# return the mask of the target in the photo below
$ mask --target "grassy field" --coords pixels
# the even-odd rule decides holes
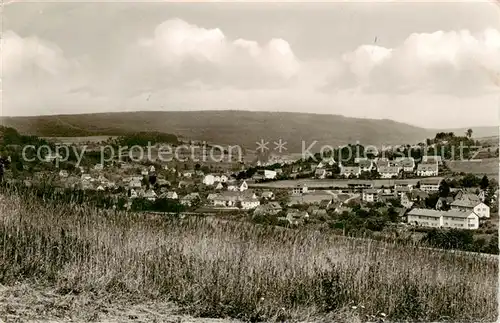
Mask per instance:
[[[449,167],[452,172],[459,172],[470,173],[478,175],[485,175],[498,179],[499,169],[499,158],[490,158],[474,161],[475,160],[455,161],[451,161],[447,162],[447,166]]]
[[[138,215],[98,210],[75,205],[50,205],[31,198],[21,200],[15,195],[4,194],[0,202],[0,285],[29,284],[33,290],[38,286],[49,286],[58,295],[90,295],[94,304],[144,300],[154,303],[173,302],[185,312],[198,317],[225,318],[229,317],[246,321],[321,321],[358,322],[383,318],[392,321],[462,321],[491,322],[497,319],[497,292],[498,262],[489,258],[431,250],[416,247],[346,239],[310,230],[277,229],[238,222],[201,219],[146,219]],[[39,316],[45,319],[47,314],[40,312]]]

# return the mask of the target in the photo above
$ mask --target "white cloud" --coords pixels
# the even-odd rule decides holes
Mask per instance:
[[[153,63],[162,65],[166,72],[175,74],[185,81],[198,79],[210,82],[230,84],[244,86],[269,85],[280,86],[290,81],[299,73],[301,64],[293,52],[289,43],[282,39],[273,38],[266,44],[262,45],[253,40],[239,39],[229,40],[219,28],[208,29],[191,24],[179,19],[172,19],[162,23],[155,28],[153,37],[140,40],[139,44],[142,49],[139,54],[143,57],[153,57]]]
[[[387,48],[369,45],[364,45],[352,52],[345,54],[342,59],[346,66],[346,74],[341,77],[354,77],[358,85],[369,91],[389,92],[393,91],[408,92],[420,90],[461,94],[475,94],[497,90],[499,85],[494,83],[494,79],[500,72],[500,31],[493,29],[488,29],[481,33],[473,34],[466,30],[456,31],[412,34],[399,46],[395,48]]]
[[[55,45],[35,37],[22,38],[12,31],[5,31],[2,36],[2,70],[3,76],[12,77],[29,72],[33,72],[34,70],[52,75],[56,75],[64,71],[68,66],[61,49]]]

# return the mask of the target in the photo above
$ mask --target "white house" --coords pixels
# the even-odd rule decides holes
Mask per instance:
[[[298,183],[292,190],[292,194],[295,195],[300,195],[304,194],[308,192],[308,188],[306,184],[304,184]]]
[[[407,222],[412,225],[432,227],[442,227],[466,229],[477,229],[479,226],[479,218],[475,212],[454,210],[446,211],[440,211],[428,209],[420,209],[416,208],[411,210],[407,215]]]
[[[59,176],[65,178],[66,178],[70,175],[69,174],[67,170],[62,170],[59,172]]]
[[[379,191],[375,189],[364,189],[362,195],[362,200],[366,202],[376,202],[378,199],[378,195]]]
[[[378,169],[378,171],[382,179],[383,178],[389,179],[391,178],[398,177],[401,169],[400,167],[388,166],[380,166]]]
[[[473,212],[480,218],[489,218],[490,216],[490,207],[485,204],[484,203],[466,199],[460,199],[452,202],[450,206],[451,210],[455,210]]]
[[[358,177],[361,173],[361,168],[358,166],[340,166],[341,170],[340,174],[344,176],[345,177],[353,176]]]
[[[238,189],[239,189],[240,192],[242,192],[248,189],[248,183],[247,185],[246,181],[243,181],[240,185]]]
[[[169,191],[165,194],[165,198],[170,199],[178,199],[178,194],[174,191]]]
[[[143,195],[143,197],[150,201],[155,201],[157,196],[155,192],[153,191],[155,190],[150,189],[146,191]]]
[[[150,173],[154,173],[155,171],[155,167],[152,165],[149,170]]]
[[[220,190],[224,188],[223,187],[222,183],[219,182],[215,188],[216,190]]]
[[[264,174],[263,174],[265,179],[275,179],[277,175],[277,172],[272,170],[264,170]]]
[[[205,176],[203,179],[203,184],[207,185],[208,186],[214,185],[215,181],[215,176],[210,174],[206,175]]]
[[[104,169],[104,165],[100,163],[94,165],[94,170],[100,171]]]
[[[429,178],[427,179],[422,179],[420,182],[420,189],[428,193],[437,192],[439,191],[439,187],[441,183],[442,179],[438,178]]]
[[[415,162],[414,158],[410,157],[397,157],[396,160],[399,164],[399,165],[403,170],[405,172],[409,173],[414,171],[415,167]]]
[[[424,177],[437,176],[439,172],[438,169],[438,164],[436,163],[431,163],[433,164],[427,163],[422,163],[417,166],[417,176],[422,177]]]
[[[327,169],[321,168],[316,168],[315,173],[315,177],[319,179],[323,179],[325,178],[327,173],[326,170]]]

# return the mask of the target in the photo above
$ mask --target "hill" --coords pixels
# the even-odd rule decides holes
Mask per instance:
[[[301,152],[303,140],[306,148],[314,141],[319,142],[314,146],[329,145],[336,146],[358,141],[363,144],[386,145],[405,143],[414,143],[423,141],[428,137],[433,137],[437,130],[421,128],[389,120],[351,118],[338,115],[327,115],[300,113],[236,111],[209,111],[171,112],[150,111],[146,112],[129,112],[21,117],[5,117],[1,119],[4,125],[16,128],[21,133],[46,137],[87,136],[105,135],[109,136],[122,135],[126,133],[144,131],[155,131],[175,134],[188,139],[196,139],[226,145],[240,145],[249,149],[255,149],[257,140],[270,141],[269,148],[274,148],[273,141],[283,140],[287,142],[288,152]]]

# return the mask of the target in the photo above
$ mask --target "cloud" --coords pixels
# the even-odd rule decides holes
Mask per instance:
[[[36,37],[32,37],[22,38],[12,31],[7,31],[3,34],[2,53],[2,72],[4,77],[17,77],[31,72],[39,72],[48,75],[56,75],[62,72],[68,68],[68,64],[64,57],[61,49],[54,44],[47,42]]]
[[[344,55],[341,60],[344,65],[343,72],[339,78],[333,80],[334,86],[339,85],[344,78],[349,81],[349,86],[358,86],[369,92],[396,92],[407,93],[417,91],[422,91],[438,93],[454,93],[458,95],[471,95],[494,91],[498,91],[499,83],[495,84],[500,77],[500,31],[493,29],[488,29],[481,33],[473,34],[466,30],[445,32],[439,31],[432,33],[416,33],[409,36],[400,46],[393,48],[388,48],[372,45],[362,45],[355,50]]]
[[[153,64],[168,76],[163,79],[163,84],[171,86],[174,81],[183,83],[198,80],[217,86],[224,85],[232,85],[238,87],[273,86],[282,86],[288,84],[294,80],[300,72],[301,64],[293,52],[289,43],[283,39],[273,38],[263,45],[253,40],[241,39],[229,40],[219,28],[207,29],[191,24],[179,19],[172,19],[162,23],[155,28],[153,36],[139,41],[139,49],[135,52],[138,56],[150,58]]]

